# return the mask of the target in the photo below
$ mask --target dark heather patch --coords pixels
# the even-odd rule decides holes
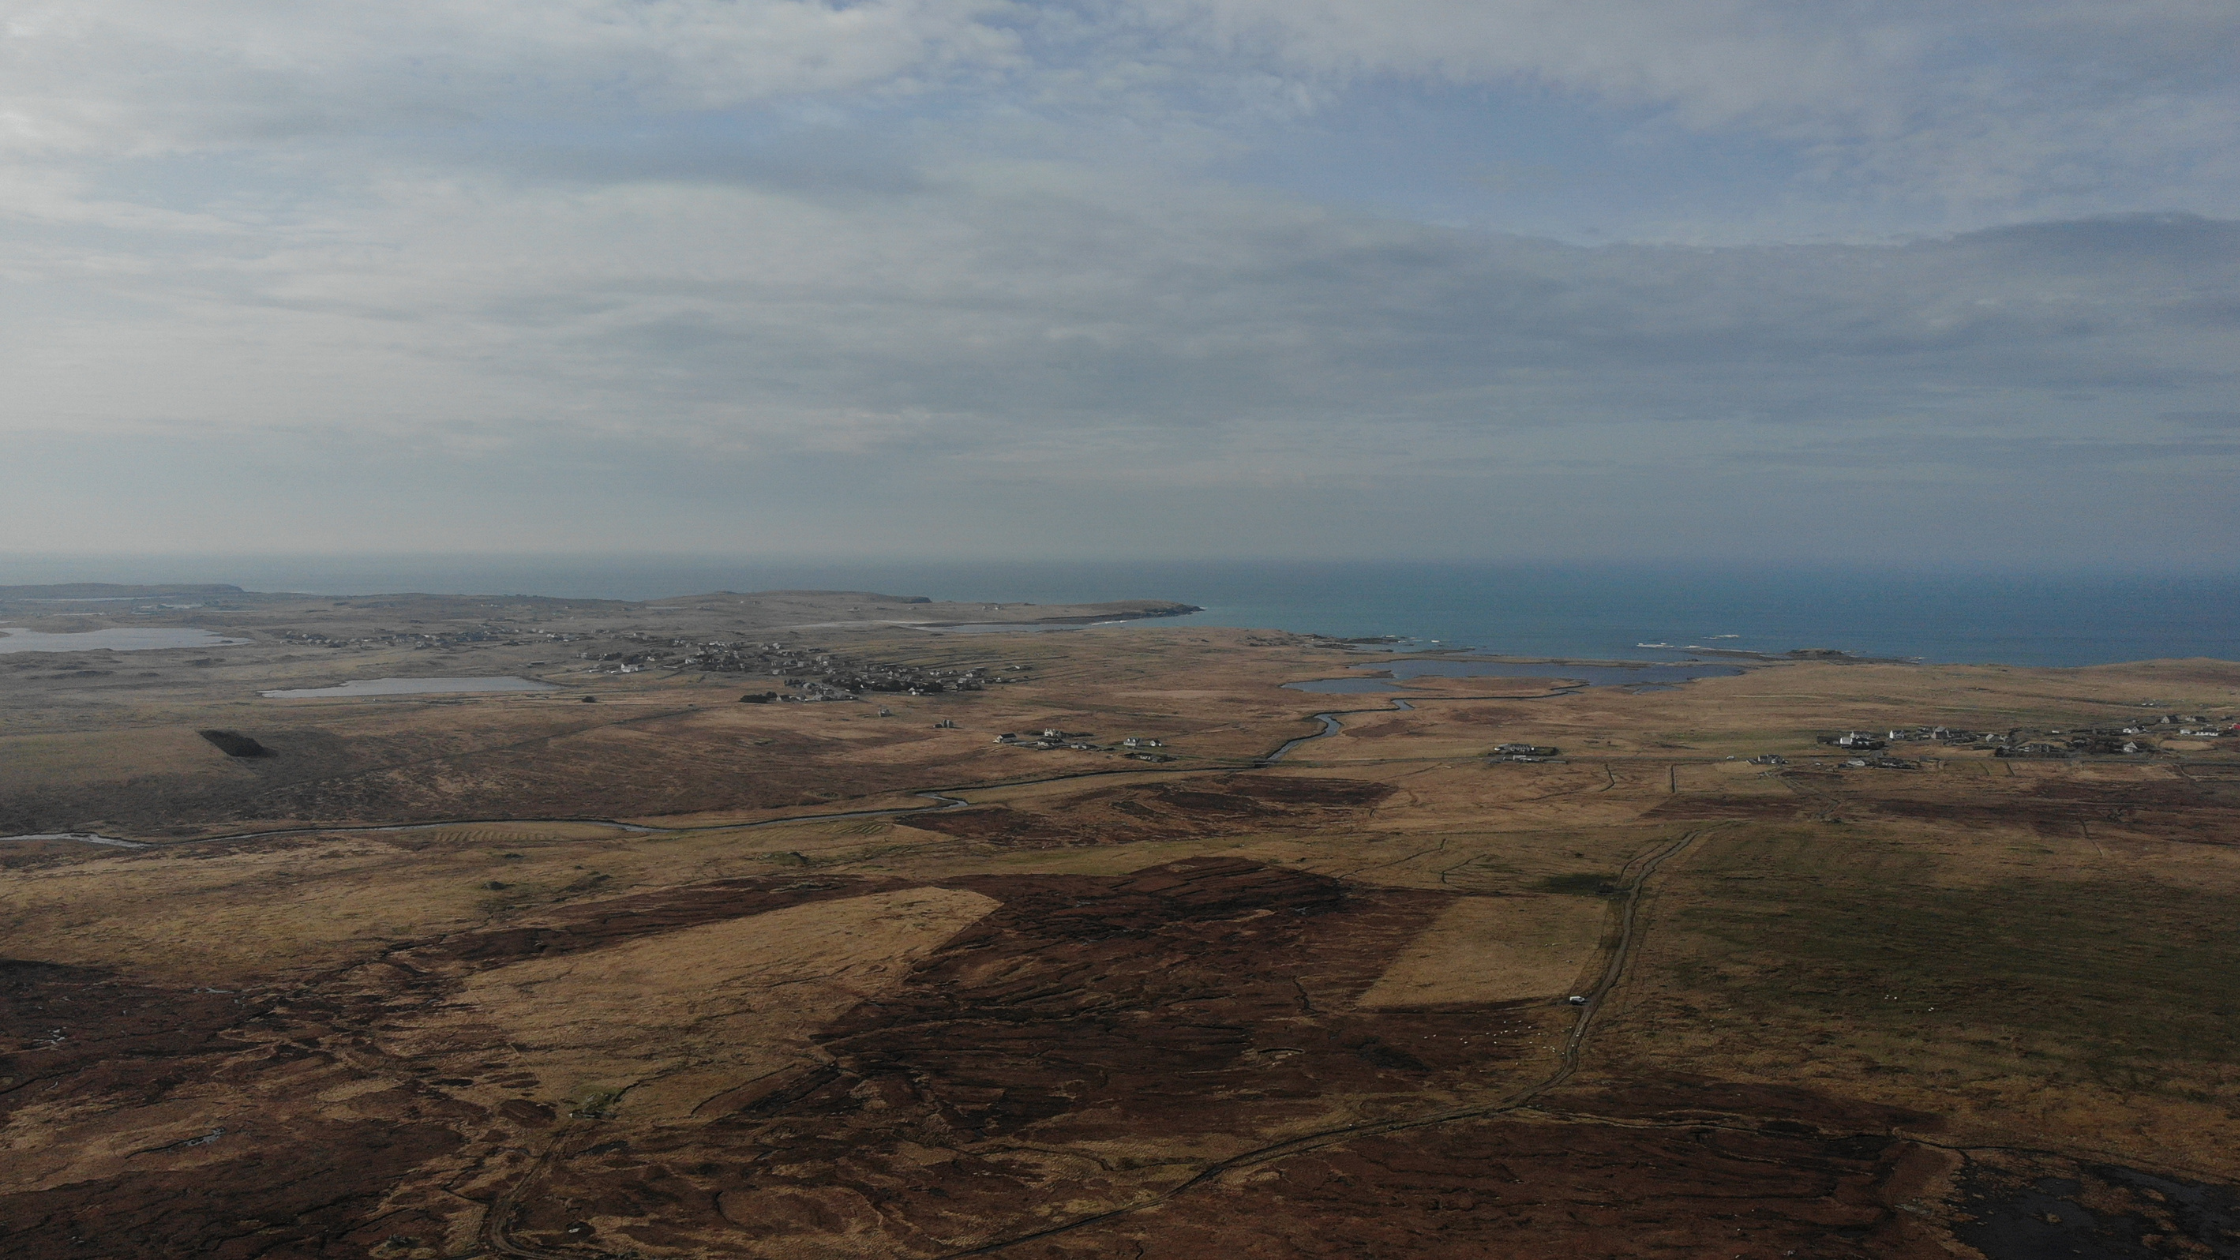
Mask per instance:
[[[1960,1179],[1961,1206],[1971,1220],[1954,1228],[1954,1235],[1992,1260],[2040,1260],[2047,1257],[2075,1257],[2081,1260],[2156,1260],[2181,1257],[2240,1260],[2240,1197],[2233,1188],[2186,1182],[2111,1165],[2081,1166],[2069,1177],[2039,1170],[2017,1171],[1975,1162]],[[2097,1211],[2082,1206],[2085,1199],[2098,1204]]]

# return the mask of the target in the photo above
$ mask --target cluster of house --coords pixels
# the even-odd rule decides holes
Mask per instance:
[[[2142,723],[2138,729],[2143,730],[2166,727],[2172,729],[2155,731],[2160,734],[2199,738],[2240,738],[2240,718],[2230,714],[2214,717],[2198,715],[2164,715],[2152,723]]]
[[[1873,768],[1907,770],[1919,769],[1919,762],[1888,755],[1862,755],[1872,753],[1879,754],[1888,747],[1889,741],[1901,738],[1900,732],[1891,731],[1882,737],[1853,730],[1840,735],[1823,735],[1816,738],[1818,743],[1842,748],[1857,755],[1843,759],[1840,764],[1849,768]],[[1788,759],[1782,755],[1769,753],[1750,758],[1750,764],[1780,766],[1788,764]]]
[[[495,622],[477,628],[429,633],[376,628],[373,634],[359,637],[339,638],[311,631],[283,630],[275,632],[277,637],[293,645],[336,648],[351,647],[408,647],[414,650],[447,649],[474,645],[524,646],[533,641],[572,642],[587,636],[538,631],[521,631]]]
[[[1067,748],[1086,751],[1095,750],[1097,746],[1085,741],[1093,737],[1094,732],[1069,732],[1054,728],[1047,728],[1036,735],[1007,732],[997,735],[993,742],[1000,744],[1048,749]]]
[[[781,698],[808,701],[852,700],[867,692],[919,695],[982,690],[991,685],[1020,681],[1028,666],[935,668],[852,660],[820,649],[775,642],[661,640],[639,632],[621,636],[634,643],[621,648],[597,648],[581,652],[582,659],[594,662],[591,672],[627,674],[654,668],[738,674],[760,674],[784,679],[784,687],[798,694]]]
[[[2148,735],[2205,738],[2240,738],[2240,723],[2230,716],[2221,717],[2165,715],[2153,721],[2116,724],[2084,728],[2035,730],[2017,727],[2001,732],[1981,732],[1938,725],[1870,732],[1855,731],[1819,736],[1817,742],[1856,752],[1880,752],[1894,743],[1931,743],[1991,752],[1994,756],[2010,758],[2063,758],[2087,755],[2117,756],[2153,754],[2157,748]],[[1867,761],[1855,758],[1846,763],[1877,765],[1898,760],[1886,757]],[[1759,758],[1752,759],[1763,764],[1780,764]]]
[[[1560,748],[1553,746],[1542,746],[1525,743],[1504,743],[1496,747],[1490,756],[1492,760],[1518,762],[1539,762],[1560,756]]]
[[[1000,745],[1041,749],[1069,749],[1079,751],[1121,751],[1142,759],[1162,759],[1150,751],[1164,747],[1164,742],[1156,738],[1129,736],[1112,745],[1093,744],[1094,732],[1070,732],[1054,728],[1047,728],[1037,733],[1004,732],[996,736],[993,742]]]

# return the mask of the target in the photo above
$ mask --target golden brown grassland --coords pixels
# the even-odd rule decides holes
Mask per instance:
[[[0,1246],[13,1256],[859,1256],[2234,1255],[2240,1159],[2240,762],[2231,740],[2162,740],[2159,753],[2027,761],[1913,744],[1918,769],[1848,768],[1813,736],[1858,727],[2068,728],[2240,706],[2240,664],[2188,660],[2071,671],[1804,662],[1645,693],[1516,679],[1419,679],[1399,696],[1311,696],[1279,684],[1338,673],[1359,654],[1307,637],[1159,625],[994,635],[940,634],[896,622],[1094,614],[796,594],[657,602],[245,599],[170,618],[252,638],[245,648],[0,656],[0,832],[95,832],[148,847],[21,839],[1,843]],[[830,703],[738,703],[785,680],[656,662],[626,675],[584,655],[721,639],[781,643],[848,661],[1016,679],[980,689]],[[276,700],[257,692],[361,677],[487,674],[550,678],[553,693]],[[997,745],[997,732],[1083,731],[1093,750]],[[239,730],[273,755],[229,758],[196,731]],[[1508,742],[1560,746],[1553,762],[1489,761]],[[1336,708],[1343,730],[1263,761]],[[1113,746],[1124,735],[1164,741],[1148,762]],[[0,624],[68,624],[0,602]]]

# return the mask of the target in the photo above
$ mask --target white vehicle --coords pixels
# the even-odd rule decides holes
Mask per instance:
[[[1589,1000],[1585,995],[1570,995],[1567,1000],[1571,1005],[1582,1006],[1587,1005]]]

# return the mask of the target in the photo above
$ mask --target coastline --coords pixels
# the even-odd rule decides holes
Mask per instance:
[[[1100,621],[1235,628],[1278,627],[1368,652],[1466,650],[1515,658],[1611,662],[1685,658],[1758,659],[1823,647],[1859,660],[2073,667],[2156,659],[2240,659],[2240,575],[1946,574],[1841,569],[1764,571],[1609,564],[1565,567],[1469,562],[758,562],[699,558],[395,557],[79,558],[71,563],[0,556],[0,579],[72,581],[71,604],[18,605],[18,616],[131,608],[128,598],[236,612],[250,590],[316,592],[323,598],[398,599],[378,592],[543,592],[542,600],[611,606],[696,598],[692,592],[924,590],[955,602],[941,610],[891,608],[867,616],[955,627],[980,623],[979,610],[995,603],[1053,625],[1093,625]],[[1102,612],[1120,592],[1157,593],[1128,617]],[[86,584],[98,577],[145,584],[103,592]],[[1144,604],[1169,605],[1156,621],[1142,616]],[[0,587],[0,605],[28,591]]]

